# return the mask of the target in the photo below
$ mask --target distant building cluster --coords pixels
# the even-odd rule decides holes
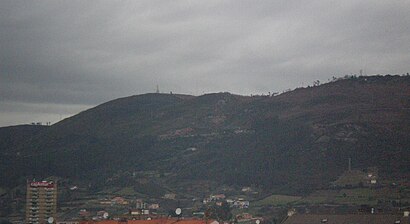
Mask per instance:
[[[210,196],[203,199],[203,204],[215,203],[216,205],[221,206],[223,202],[226,202],[230,207],[235,208],[244,209],[249,208],[250,203],[249,201],[244,199],[245,198],[240,198],[232,199],[226,198],[225,194],[218,194],[214,195],[210,195]]]
[[[52,181],[29,181],[27,185],[26,224],[33,224],[176,224],[234,224],[269,224],[271,219],[253,212],[250,200],[257,206],[254,195],[258,195],[258,191],[253,187],[244,186],[236,189],[226,187],[220,188],[219,193],[209,195],[201,199],[195,197],[196,204],[200,206],[195,209],[184,207],[184,211],[192,211],[185,216],[179,216],[175,211],[174,216],[161,213],[160,208],[167,207],[167,203],[179,204],[176,193],[167,193],[157,199],[137,199],[130,197],[115,195],[94,200],[99,206],[76,209],[70,218],[62,218],[57,215],[57,184]],[[334,205],[321,205],[316,208],[312,206],[288,204],[287,216],[283,219],[274,221],[274,223],[289,224],[304,224],[317,223],[336,224],[355,223],[359,224],[370,223],[410,224],[409,210],[402,210],[400,214],[396,212],[387,213],[374,207],[361,207],[354,213],[345,212],[339,215],[336,211]],[[364,171],[359,173],[349,168],[347,173],[351,175],[359,174],[360,178],[364,172],[369,183],[378,176],[376,168],[368,168]],[[217,214],[218,209],[222,211],[235,211],[228,222],[212,216],[212,214]],[[66,191],[79,194],[83,188],[72,184],[66,184]],[[229,192],[235,192],[231,196]]]

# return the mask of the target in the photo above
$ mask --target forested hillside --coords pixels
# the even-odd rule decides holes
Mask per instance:
[[[309,88],[301,88],[275,96],[243,96],[221,93],[192,96],[172,94],[146,94],[116,99],[75,115],[49,127],[23,126],[0,128],[0,150],[2,162],[0,176],[2,186],[14,186],[29,177],[43,177],[52,175],[88,181],[101,188],[104,184],[128,185],[127,174],[140,171],[154,171],[168,187],[179,187],[191,182],[207,181],[231,185],[258,186],[269,191],[303,193],[319,187],[327,186],[346,170],[348,158],[352,158],[352,165],[358,169],[377,167],[381,175],[400,178],[408,175],[410,168],[410,76],[371,76],[367,77],[352,77]],[[122,175],[122,181],[109,182],[110,177]]]

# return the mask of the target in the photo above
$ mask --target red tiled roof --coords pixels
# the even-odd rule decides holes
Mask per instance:
[[[209,224],[213,222],[215,220],[209,220],[205,221],[205,220],[185,219],[180,220],[174,219],[155,219],[151,220],[136,220],[118,221],[114,220],[94,221],[81,221],[80,224]]]

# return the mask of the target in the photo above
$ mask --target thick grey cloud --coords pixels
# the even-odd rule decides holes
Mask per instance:
[[[324,81],[334,75],[340,76],[365,70],[367,74],[405,73],[410,71],[410,25],[410,2],[385,0],[305,1],[288,0],[278,1],[222,1],[218,0],[198,1],[183,0],[169,1],[142,0],[138,1],[38,1],[0,0],[0,126],[22,123],[39,120],[53,122],[92,106],[118,97],[154,91],[157,83],[164,92],[169,91],[192,94],[200,94],[208,92],[228,91],[241,94],[264,93],[307,85],[318,79]]]

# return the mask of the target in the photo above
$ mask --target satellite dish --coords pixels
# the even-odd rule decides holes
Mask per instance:
[[[182,212],[181,208],[177,208],[175,211],[176,215],[180,215]]]
[[[53,217],[49,217],[47,220],[48,223],[51,224],[54,222],[54,218]]]
[[[103,218],[106,219],[108,218],[109,214],[106,212],[103,213]]]
[[[260,220],[259,219],[255,221],[257,223],[255,224],[260,224]]]

